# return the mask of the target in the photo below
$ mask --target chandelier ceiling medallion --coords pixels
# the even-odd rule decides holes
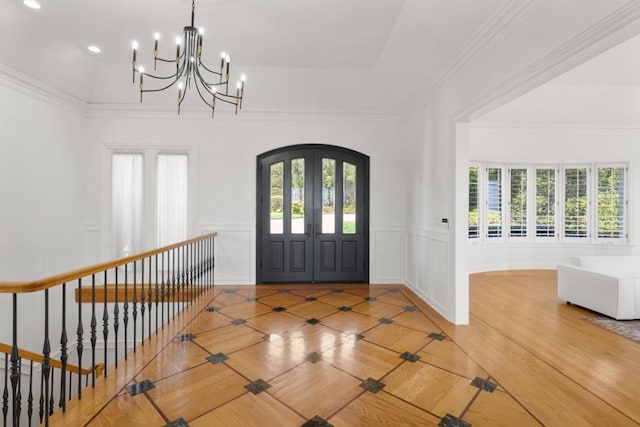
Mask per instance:
[[[176,56],[172,59],[161,58],[158,53],[160,34],[156,32],[154,36],[154,71],[157,71],[157,62],[175,63],[175,73],[165,76],[152,74],[147,71],[144,66],[137,63],[137,53],[138,45],[137,41],[133,41],[133,58],[132,63],[133,81],[135,85],[137,73],[139,77],[140,103],[144,92],[159,92],[177,85],[178,90],[177,101],[179,115],[181,106],[185,98],[187,90],[193,85],[202,101],[210,108],[213,118],[217,101],[224,102],[235,106],[235,114],[242,108],[245,82],[246,78],[243,73],[239,82],[237,82],[235,95],[229,93],[230,54],[222,51],[219,71],[216,71],[202,63],[202,51],[204,30],[194,26],[195,8],[195,0],[192,0],[191,25],[184,27],[184,37],[176,37]],[[163,87],[145,90],[144,83],[145,76],[157,80],[166,82]]]

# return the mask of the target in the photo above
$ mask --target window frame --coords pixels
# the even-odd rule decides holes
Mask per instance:
[[[593,193],[592,188],[592,165],[588,163],[565,163],[561,169],[561,188],[562,192],[561,209],[561,241],[570,243],[581,244],[586,244],[591,243],[593,231],[592,228],[593,223],[592,218],[592,207],[593,209],[592,196]],[[566,204],[567,200],[566,189],[566,174],[567,170],[576,169],[582,169],[586,169],[586,201],[587,205],[586,212],[586,229],[587,235],[584,237],[570,237],[566,236],[566,212],[567,208]]]
[[[467,240],[472,244],[537,243],[545,243],[587,245],[631,245],[629,235],[632,206],[629,200],[631,181],[630,162],[575,162],[553,163],[505,163],[481,161],[469,161],[467,171],[468,175],[471,167],[478,167],[478,216],[479,230],[477,238],[469,237],[469,206],[467,202]],[[598,237],[598,170],[610,167],[624,169],[624,186],[623,190],[624,208],[622,217],[623,227],[622,237]],[[587,237],[565,236],[566,194],[566,174],[569,169],[586,169],[586,223]],[[555,182],[554,186],[555,196],[554,202],[555,210],[555,236],[537,236],[537,171],[543,169],[554,169]],[[515,169],[527,169],[527,236],[510,236],[511,218],[511,172]],[[502,233],[500,237],[488,237],[489,186],[488,175],[490,169],[501,169]]]
[[[536,184],[532,190],[532,201],[534,214],[532,219],[533,227],[532,229],[536,231],[532,236],[533,240],[539,242],[557,242],[560,238],[560,216],[561,212],[560,205],[560,195],[565,193],[559,191],[560,175],[560,167],[556,164],[535,164],[533,167],[533,179],[536,183]],[[537,231],[538,221],[537,208],[537,170],[554,170],[554,207],[555,211],[554,226],[554,236],[538,236]]]
[[[477,204],[478,228],[477,237],[469,238],[469,212],[468,193],[467,196],[467,231],[466,235],[468,240],[474,244],[480,244],[484,242],[485,235],[484,228],[484,184],[484,164],[480,162],[470,162],[467,171],[467,177],[471,168],[477,168],[477,173],[478,177],[477,182]]]
[[[508,209],[506,213],[507,231],[507,239],[516,242],[524,242],[530,240],[531,234],[531,166],[525,164],[516,163],[507,165],[508,176],[507,183],[506,193],[508,197],[507,203]],[[512,171],[514,170],[525,170],[526,182],[526,187],[524,193],[527,199],[525,204],[526,212],[525,224],[526,232],[524,236],[511,236],[512,218]]]
[[[157,171],[157,159],[159,154],[170,154],[185,155],[187,159],[187,238],[192,237],[197,230],[195,219],[195,215],[197,211],[197,178],[198,174],[197,165],[198,150],[196,146],[190,144],[178,143],[170,147],[151,144],[116,144],[106,143],[101,145],[100,162],[99,170],[100,194],[98,198],[99,209],[100,233],[102,243],[100,251],[101,255],[104,259],[111,259],[116,257],[116,244],[113,230],[112,205],[112,155],[117,154],[141,154],[143,158],[142,197],[142,235],[139,247],[143,251],[157,248],[157,217],[156,213],[157,201],[156,175]]]
[[[593,195],[594,200],[593,207],[593,217],[594,221],[593,234],[593,240],[597,243],[606,245],[627,242],[628,238],[629,206],[630,206],[628,197],[629,193],[628,189],[629,185],[629,165],[622,162],[616,162],[612,163],[598,163],[594,164]],[[623,226],[622,237],[612,238],[599,237],[599,200],[598,177],[600,168],[622,168],[623,170],[624,183],[623,192]]]
[[[508,168],[506,164],[502,163],[486,163],[484,169],[483,183],[484,193],[484,207],[483,205],[484,223],[483,232],[484,238],[484,242],[492,244],[503,243],[507,240],[508,233],[506,231],[508,215],[507,204],[505,203],[507,187],[506,185]],[[489,196],[489,169],[501,169],[500,189],[501,209],[501,235],[498,237],[489,237]]]

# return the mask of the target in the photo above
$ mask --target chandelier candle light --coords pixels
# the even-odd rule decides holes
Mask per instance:
[[[142,102],[142,95],[146,92],[160,92],[177,84],[178,92],[177,98],[178,108],[178,115],[188,88],[193,84],[202,100],[211,110],[211,114],[213,118],[217,100],[234,105],[236,114],[242,106],[246,76],[243,74],[236,87],[236,95],[229,94],[230,56],[227,52],[222,52],[219,72],[207,67],[201,60],[204,30],[194,26],[195,6],[195,0],[192,1],[191,26],[184,26],[184,39],[176,36],[176,54],[175,59],[165,59],[158,56],[158,49],[160,34],[156,32],[154,36],[154,72],[157,68],[157,62],[175,63],[175,73],[165,76],[155,75],[148,72],[143,65],[137,65],[137,50],[139,46],[136,40],[132,42],[133,58],[132,62],[133,82],[135,84],[137,73],[139,77],[140,102]],[[164,80],[170,82],[163,87],[155,89],[144,89],[144,82],[145,76],[158,80]]]

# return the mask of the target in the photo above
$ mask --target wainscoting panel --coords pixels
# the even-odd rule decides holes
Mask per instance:
[[[406,249],[404,228],[392,226],[382,227],[378,227],[370,226],[371,237],[370,242],[370,263],[370,282],[373,284],[396,284],[403,283],[405,253]]]
[[[215,283],[222,285],[228,284],[235,285],[250,285],[255,284],[255,226],[231,225],[220,225],[208,224],[200,227],[202,234],[210,233],[216,231],[218,235],[215,240]]]
[[[406,240],[406,262],[405,283],[410,287],[430,305],[446,318],[453,321],[451,316],[452,306],[453,284],[450,279],[449,266],[450,262],[449,253],[449,236],[447,232],[418,229],[408,229]]]
[[[100,229],[98,225],[85,225],[83,229],[83,235],[84,243],[83,241],[82,264],[85,265],[92,265],[98,263],[100,260]]]

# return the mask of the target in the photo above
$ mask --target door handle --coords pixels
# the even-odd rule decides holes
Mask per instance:
[[[318,236],[322,233],[320,232],[321,226],[318,224],[316,224],[314,228],[315,233],[313,233],[317,236]]]
[[[310,223],[306,225],[306,233],[304,234],[308,235],[311,235],[312,231],[312,223],[311,225]]]

